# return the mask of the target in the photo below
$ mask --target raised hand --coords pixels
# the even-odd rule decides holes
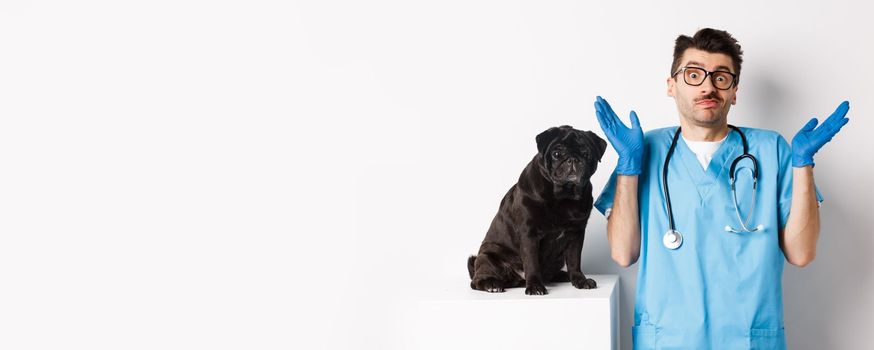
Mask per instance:
[[[630,114],[631,128],[626,127],[624,123],[620,120],[607,101],[598,96],[594,104],[598,121],[607,138],[617,153],[619,157],[616,170],[619,175],[637,175],[641,172],[644,147],[644,136],[637,115],[633,110]]]
[[[818,122],[817,118],[813,118],[793,137],[791,145],[792,151],[792,163],[793,167],[803,167],[807,165],[814,165],[813,156],[823,145],[830,141],[849,120],[846,116],[849,108],[849,101],[844,101],[838,107],[819,127],[816,127]]]

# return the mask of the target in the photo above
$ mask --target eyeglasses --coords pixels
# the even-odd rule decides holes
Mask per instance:
[[[671,76],[673,77],[682,72],[685,83],[691,86],[700,86],[709,75],[712,83],[716,89],[722,90],[726,90],[732,87],[736,83],[737,75],[727,71],[707,71],[701,68],[695,67],[682,67]]]

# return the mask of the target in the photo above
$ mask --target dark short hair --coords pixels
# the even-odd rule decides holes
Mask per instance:
[[[691,37],[683,35],[678,36],[675,42],[672,67],[669,74],[673,75],[679,68],[683,54],[688,48],[693,48],[711,53],[719,53],[728,55],[732,60],[734,71],[738,78],[735,81],[735,86],[739,80],[743,52],[738,42],[732,35],[725,31],[709,28],[704,28],[699,30]]]

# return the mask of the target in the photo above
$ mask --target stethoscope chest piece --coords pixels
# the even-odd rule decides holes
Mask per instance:
[[[675,230],[671,229],[664,234],[663,239],[663,244],[669,249],[675,250],[681,246],[683,239],[681,233]]]

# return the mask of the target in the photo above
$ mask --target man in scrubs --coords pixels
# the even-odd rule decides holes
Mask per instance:
[[[781,276],[785,261],[802,268],[814,260],[820,225],[818,204],[822,199],[814,186],[813,155],[846,124],[849,105],[845,100],[820,126],[814,117],[794,136],[790,145],[778,132],[742,127],[735,130],[729,126],[727,118],[730,107],[736,103],[742,59],[741,46],[728,32],[706,28],[691,37],[682,35],[676,39],[673,62],[667,82],[667,94],[675,99],[681,125],[643,132],[635,112],[630,113],[630,129],[621,121],[605,99],[598,97],[595,103],[597,119],[619,157],[617,167],[594,206],[608,217],[608,238],[613,260],[625,267],[639,261],[633,333],[634,349],[785,349]],[[754,161],[746,156],[736,163],[736,203],[729,182],[732,162],[744,153],[742,135],[747,139],[748,151],[758,162],[757,190],[753,191]],[[677,236],[667,235],[671,229],[671,215]],[[672,213],[668,215],[667,197]]]

